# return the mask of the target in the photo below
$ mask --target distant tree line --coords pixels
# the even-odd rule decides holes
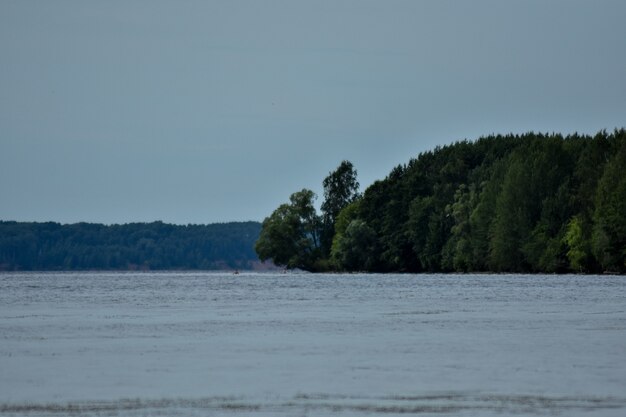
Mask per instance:
[[[325,201],[318,216],[312,203],[316,195],[306,189],[292,194],[289,203],[282,205],[264,221],[256,249],[261,259],[271,259],[278,264],[306,270],[432,272],[463,271],[526,272],[566,273],[626,272],[626,130],[620,129],[610,133],[603,131],[594,136],[549,134],[495,135],[436,148],[394,168],[384,180],[377,181],[359,195],[355,168],[346,160],[323,181]]]
[[[254,251],[254,242],[258,239],[261,225],[257,222],[247,222],[183,226],[167,224],[161,222],[114,225],[109,226],[100,224],[82,223],[63,225],[56,223],[35,223],[0,221],[0,270],[169,270],[174,269],[181,270],[252,269],[259,260]]]

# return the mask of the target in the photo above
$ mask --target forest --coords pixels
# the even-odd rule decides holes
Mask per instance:
[[[257,222],[246,222],[180,226],[160,222],[111,225],[80,223],[62,225],[58,223],[35,223],[0,221],[0,270],[192,270],[245,269],[252,269],[258,266],[258,259],[254,251],[254,243],[259,236],[261,224]]]
[[[386,178],[375,182],[361,194],[358,189],[357,171],[349,161],[345,161],[323,181],[324,197],[319,216],[314,206],[315,194],[306,189],[293,193],[287,203],[283,204],[264,220],[256,249],[261,259],[272,259],[277,265],[314,271],[578,273],[626,273],[626,131],[622,128],[609,133],[602,131],[593,136],[529,133],[521,135],[492,135],[472,141],[465,140],[422,153],[407,163],[393,168]]]

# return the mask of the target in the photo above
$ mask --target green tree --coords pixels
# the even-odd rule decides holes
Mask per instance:
[[[588,269],[587,265],[591,250],[590,245],[590,241],[587,235],[585,224],[581,215],[575,216],[568,222],[564,239],[564,243],[568,246],[567,255],[571,269],[580,272],[584,272]]]
[[[359,217],[360,213],[360,207],[361,199],[359,198],[341,210],[339,214],[336,219],[335,226],[335,237],[344,233],[348,226],[351,222]]]
[[[317,264],[321,256],[320,247],[320,222],[313,203],[316,195],[310,190],[304,189],[290,195],[290,203],[281,205],[267,218],[263,222],[259,238],[255,245],[255,249],[260,259],[264,261],[270,258],[276,265],[283,265],[289,268],[300,268],[306,270],[313,271],[318,269]]]
[[[490,243],[492,235],[493,223],[495,216],[497,199],[500,192],[503,178],[506,172],[506,164],[504,159],[499,159],[485,168],[485,172],[486,179],[480,182],[476,205],[471,213],[469,221],[470,239],[470,245],[472,249],[472,260],[470,269],[474,271],[484,271],[489,270],[488,263],[490,252]]]
[[[451,235],[444,248],[442,262],[442,267],[447,270],[468,271],[472,269],[473,263],[471,240],[470,216],[472,211],[472,206],[475,205],[476,195],[473,188],[469,190],[464,183],[457,190],[455,194],[455,200],[453,204],[446,207],[446,217],[453,217],[454,223],[451,229]]]
[[[490,244],[490,263],[492,268],[497,271],[511,271],[518,272],[524,270],[524,257],[520,247],[525,237],[529,235],[532,227],[531,212],[528,199],[531,198],[531,188],[530,169],[522,159],[512,159],[503,183],[501,192],[498,196],[496,203],[496,215],[493,227],[493,233]]]
[[[598,184],[596,195],[596,202],[592,242],[593,251],[604,270],[615,272],[626,272],[626,131],[622,130],[617,133],[616,155],[606,164],[603,175]]]
[[[570,270],[594,272],[600,270],[621,271],[625,269],[626,203],[624,149],[626,133],[623,129],[610,134],[601,131],[593,137],[576,135],[565,136],[529,133],[524,135],[490,136],[473,142],[463,141],[422,153],[407,164],[395,166],[384,180],[377,181],[367,188],[357,203],[349,203],[357,194],[356,172],[346,160],[324,180],[325,199],[322,209],[321,256],[315,265],[330,255],[337,268],[382,271],[469,271],[562,272]]]
[[[323,224],[322,243],[321,241],[322,249],[325,255],[329,254],[331,247],[335,223],[340,212],[347,206],[359,198],[359,184],[357,180],[357,172],[350,161],[343,160],[340,165],[323,180],[324,196],[325,199],[321,206]]]
[[[353,271],[358,270],[367,271],[373,269],[376,263],[377,243],[376,233],[362,220],[354,219],[347,227],[344,232],[335,240],[332,251],[332,257],[334,262],[340,269]]]
[[[361,199],[358,199],[344,208],[337,217],[334,228],[335,232],[333,238],[331,248],[331,261],[333,268],[338,269],[345,269],[339,265],[336,258],[336,257],[332,255],[338,251],[339,243],[348,227],[352,221],[357,219],[359,215],[359,208]]]
[[[564,247],[561,243],[565,224],[571,215],[568,181],[573,169],[573,164],[569,156],[563,149],[563,138],[557,135],[552,136],[534,135],[529,134],[525,139],[523,145],[511,154],[508,167],[496,205],[496,214],[491,242],[491,263],[495,270],[521,272],[530,270],[556,272],[566,264]]]

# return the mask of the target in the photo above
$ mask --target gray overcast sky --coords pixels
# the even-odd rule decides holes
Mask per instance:
[[[181,224],[263,219],[293,192],[307,186],[321,195],[321,180],[344,159],[353,161],[363,187],[385,177],[392,167],[438,145],[494,133],[538,131],[591,133],[626,125],[626,1],[508,1],[384,0],[275,1],[48,1],[0,0],[0,220],[118,223],[159,220]]]

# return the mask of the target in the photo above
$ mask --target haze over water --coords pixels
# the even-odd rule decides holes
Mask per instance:
[[[213,415],[334,415],[351,416],[407,413],[433,415],[507,415],[624,416],[626,409],[626,280],[619,276],[475,275],[350,275],[186,273],[4,273],[0,277],[0,415]]]

